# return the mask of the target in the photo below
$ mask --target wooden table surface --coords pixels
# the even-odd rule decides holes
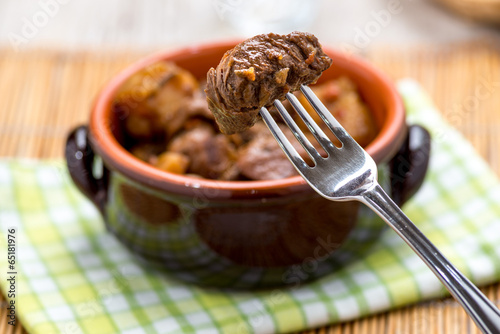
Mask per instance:
[[[92,101],[99,89],[113,74],[142,55],[135,53],[103,53],[48,51],[29,51],[17,53],[7,50],[0,50],[0,134],[0,157],[62,158],[65,138],[69,130],[76,125],[86,123]],[[497,174],[500,175],[500,53],[485,42],[454,45],[431,50],[415,48],[409,49],[378,49],[369,51],[365,56],[394,79],[411,77],[419,81],[428,91],[445,118],[468,138]],[[303,333],[334,333],[357,334],[380,333],[401,334],[434,333],[438,334],[479,333],[459,305],[449,298],[405,307],[351,322],[313,330]],[[7,325],[5,301],[2,297],[0,315],[0,333],[26,333],[20,322],[15,328]],[[500,305],[500,283],[481,288],[490,299]]]

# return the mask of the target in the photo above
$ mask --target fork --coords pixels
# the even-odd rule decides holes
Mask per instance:
[[[260,109],[260,115],[287,156],[299,173],[314,190],[326,199],[334,201],[347,201],[356,200],[362,202],[381,217],[419,256],[441,281],[451,294],[462,306],[483,333],[494,334],[500,333],[500,311],[481,291],[453,266],[429,240],[411,221],[392,200],[377,182],[377,168],[375,162],[367,153],[343,128],[308,86],[302,85],[300,89],[313,108],[340,142],[342,147],[336,147],[316,123],[294,95],[290,93],[286,94],[287,99],[328,156],[323,158],[311,143],[279,100],[274,100],[274,105],[287,125],[315,164],[311,167],[307,164],[280,129],[268,110],[264,107]]]

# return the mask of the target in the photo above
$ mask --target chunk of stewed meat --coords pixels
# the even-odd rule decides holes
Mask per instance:
[[[293,32],[287,35],[280,35],[272,33],[259,35],[246,40],[225,53],[216,69],[211,68],[207,75],[207,85],[205,90],[208,104],[221,131],[226,134],[231,134],[243,131],[254,125],[258,119],[258,114],[261,107],[272,105],[275,99],[283,100],[286,93],[299,89],[301,84],[315,83],[323,71],[330,67],[332,60],[323,51],[320,44],[315,36],[309,33],[299,32]]]
[[[234,179],[237,172],[234,168],[234,162],[236,159],[236,151],[229,139],[225,136],[216,132],[210,124],[200,121],[189,129],[182,132],[171,140],[167,148],[167,151],[179,153],[189,158],[190,163],[186,173],[196,174],[205,178],[225,180]]]
[[[128,135],[135,140],[151,140],[158,137],[170,137],[182,128],[183,124],[190,118],[197,116],[205,118],[214,118],[209,110],[205,98],[198,81],[191,73],[169,62],[160,62],[149,66],[131,76],[120,88],[117,94],[114,107],[116,112],[124,119],[125,129]]]
[[[258,180],[275,179],[279,179],[289,177],[295,175],[296,171],[266,126],[263,122],[259,122],[255,125],[252,139],[238,151],[238,159],[236,164],[242,175],[250,179]],[[279,123],[279,126],[299,154],[308,162],[310,162],[310,158],[291,132],[285,125]]]

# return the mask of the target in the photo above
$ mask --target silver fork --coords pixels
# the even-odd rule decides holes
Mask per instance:
[[[336,120],[309,87],[302,85],[301,91],[314,109],[341,143],[341,147],[336,147],[315,122],[293,94],[289,93],[285,96],[328,155],[324,159],[304,135],[281,102],[276,100],[274,104],[287,125],[313,161],[314,166],[310,167],[297,152],[278,126],[266,108],[259,110],[262,118],[283,150],[297,170],[313,189],[328,200],[337,201],[357,200],[365,204],[380,216],[420,257],[434,273],[485,334],[500,334],[500,311],[484,294],[450,263],[389,197],[377,182],[377,168],[373,159],[355,141]]]

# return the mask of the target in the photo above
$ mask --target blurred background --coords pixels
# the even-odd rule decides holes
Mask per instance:
[[[27,48],[106,49],[118,48],[147,50],[164,48],[212,40],[252,35],[271,31],[284,33],[293,30],[306,30],[315,34],[323,43],[359,53],[368,48],[380,45],[391,45],[406,46],[428,44],[436,45],[481,39],[496,45],[500,45],[500,30],[491,23],[500,23],[500,3],[494,0],[370,0],[339,1],[317,0],[252,0],[105,0],[0,0],[0,45],[18,50]],[[469,17],[482,18],[491,25],[480,24]],[[448,7],[457,7],[455,11],[450,11]],[[466,13],[460,17],[459,12]]]

